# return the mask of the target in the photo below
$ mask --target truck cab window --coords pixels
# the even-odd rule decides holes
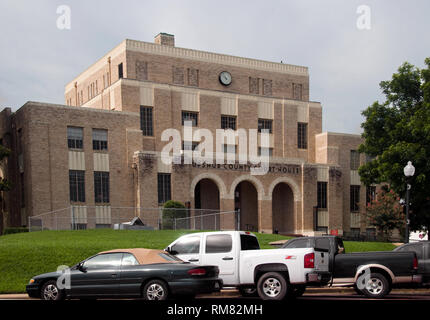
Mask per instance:
[[[285,248],[307,248],[311,247],[309,239],[297,239],[299,240],[290,241],[286,244]]]
[[[206,253],[217,253],[230,252],[232,249],[232,239],[231,235],[227,234],[218,234],[214,235],[208,235],[206,239]]]
[[[260,247],[257,238],[254,236],[242,234],[240,235],[241,243],[241,250],[256,250],[260,249]]]
[[[176,254],[190,254],[199,253],[200,249],[200,237],[196,236],[192,237],[188,237],[178,241],[171,247],[171,251],[175,253]]]

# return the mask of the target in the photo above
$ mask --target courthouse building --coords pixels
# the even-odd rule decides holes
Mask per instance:
[[[13,182],[12,190],[3,194],[4,226],[28,225],[29,217],[77,206],[82,225],[87,223],[88,208],[95,207],[96,225],[104,226],[112,224],[111,208],[157,208],[170,199],[183,202],[191,208],[226,211],[241,210],[235,219],[221,217],[218,228],[231,229],[237,228],[271,233],[298,234],[312,234],[316,231],[338,234],[345,232],[371,232],[365,218],[366,201],[374,194],[374,188],[361,185],[357,169],[366,158],[356,151],[361,141],[360,135],[322,132],[322,105],[309,99],[309,75],[307,67],[266,61],[176,47],[173,35],[160,33],[153,43],[125,39],[65,86],[65,105],[28,101],[14,113],[7,107],[0,113],[0,138],[3,145],[11,148],[12,153],[2,165],[0,174]],[[165,129],[173,128],[182,131],[185,120],[190,120],[195,128],[207,128],[215,135],[215,129],[267,129],[270,134],[270,171],[263,175],[251,175],[250,165],[236,163],[223,165],[167,164],[161,161],[160,154],[166,143],[160,138]],[[143,220],[158,211],[138,211]],[[237,146],[228,146],[225,151],[237,154]],[[184,141],[183,145],[197,145],[198,141],[190,142]]]

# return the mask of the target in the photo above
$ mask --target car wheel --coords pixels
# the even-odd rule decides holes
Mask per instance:
[[[64,296],[63,291],[58,288],[57,283],[55,280],[50,280],[45,283],[42,287],[41,291],[41,295],[40,295],[42,300],[62,300]]]
[[[304,293],[306,289],[306,286],[304,285],[297,285],[295,286],[290,286],[287,296],[293,298],[301,297]]]
[[[264,300],[282,300],[286,296],[287,290],[287,282],[285,278],[282,274],[275,272],[269,272],[262,275],[258,281],[257,288],[258,295]]]
[[[255,287],[240,287],[239,290],[240,294],[244,297],[256,297],[258,295],[257,290]]]
[[[371,273],[370,278],[366,279],[364,284],[363,282],[364,288],[360,290],[366,297],[371,298],[381,298],[388,294],[390,290],[390,285],[388,281],[385,276],[379,273]]]
[[[144,286],[143,293],[143,299],[146,300],[166,300],[168,296],[168,290],[167,286],[164,281],[158,280],[151,280]]]

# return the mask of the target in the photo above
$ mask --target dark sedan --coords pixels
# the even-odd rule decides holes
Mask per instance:
[[[60,300],[66,298],[142,298],[146,300],[164,300],[170,297],[181,295],[191,297],[201,293],[209,293],[220,290],[223,282],[218,278],[219,270],[217,266],[199,266],[184,262],[164,251],[145,249],[119,249],[99,253],[79,263],[71,268],[60,271],[39,275],[31,279],[26,289],[29,296],[46,300]]]

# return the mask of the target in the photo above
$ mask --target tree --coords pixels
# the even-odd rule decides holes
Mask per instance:
[[[187,210],[185,206],[182,202],[170,200],[164,203],[163,210],[162,221],[163,229],[173,229],[175,224],[174,220],[178,218],[183,218],[187,217]],[[179,226],[188,225],[182,221],[182,223],[179,223]]]
[[[380,87],[385,97],[385,101],[381,103],[378,100],[361,113],[366,118],[362,124],[364,143],[359,147],[359,151],[369,156],[371,160],[359,168],[359,172],[362,182],[367,185],[386,182],[395,192],[403,197],[406,191],[406,183],[403,170],[408,161],[412,161],[416,169],[415,175],[412,179],[410,217],[412,230],[430,229],[430,174],[430,58],[425,58],[426,68],[420,69],[406,62],[398,68],[398,72],[394,73],[391,80],[381,82]]]
[[[405,217],[403,212],[403,208],[399,202],[400,198],[392,189],[390,190],[383,188],[380,193],[372,202],[367,205],[366,210],[367,216],[369,223],[377,228],[383,235],[386,240],[390,238],[392,231],[396,229],[403,230],[405,223]]]
[[[6,179],[2,177],[0,177],[0,234],[2,234],[3,230],[3,220],[4,218],[3,207],[2,203],[4,199],[2,198],[3,192],[8,191],[9,191],[11,187],[10,182]],[[2,145],[0,145],[0,165],[2,165],[5,159],[9,156],[10,152],[10,150]]]

